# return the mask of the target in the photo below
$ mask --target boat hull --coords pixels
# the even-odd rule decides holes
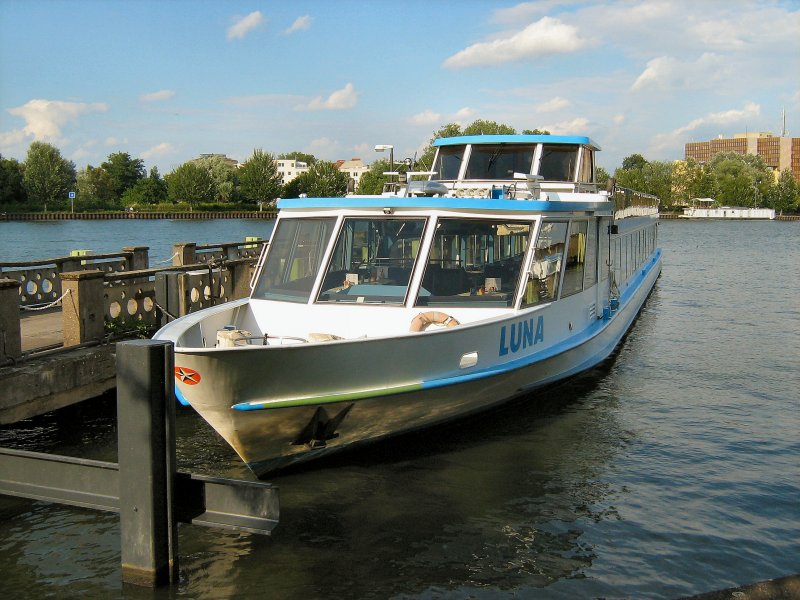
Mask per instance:
[[[176,367],[201,375],[200,383],[179,380],[177,387],[191,404],[234,449],[257,476],[263,477],[271,472],[356,445],[423,428],[479,412],[595,366],[610,355],[631,326],[661,271],[661,256],[658,250],[634,277],[620,299],[619,308],[604,319],[583,311],[590,294],[475,325],[403,336],[280,347],[245,347],[228,351],[176,349]]]

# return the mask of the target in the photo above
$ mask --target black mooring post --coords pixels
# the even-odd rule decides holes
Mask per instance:
[[[118,446],[122,578],[124,583],[154,587],[176,581],[178,571],[177,528],[172,509],[176,466],[175,439],[174,361],[172,342],[151,340],[122,341],[116,345]]]

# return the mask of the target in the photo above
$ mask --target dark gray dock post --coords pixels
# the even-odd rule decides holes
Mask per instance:
[[[176,467],[175,439],[174,359],[171,341],[137,340],[117,343],[117,364],[118,456],[120,480],[121,554],[123,583],[154,587],[176,581],[178,572],[177,527],[172,508]]]

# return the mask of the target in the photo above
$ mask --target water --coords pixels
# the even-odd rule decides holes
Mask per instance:
[[[717,222],[697,223],[666,221],[660,225],[660,241],[665,253],[664,271],[636,324],[612,361],[550,392],[548,401],[518,403],[473,420],[379,444],[271,480],[281,489],[281,524],[271,538],[182,524],[179,531],[181,584],[152,592],[121,586],[118,516],[0,496],[0,587],[9,597],[164,598],[673,598],[800,572],[800,223]],[[0,443],[115,461],[112,396],[0,430]],[[235,456],[191,411],[179,413],[179,460],[183,469],[246,478],[250,476]]]
[[[202,245],[244,241],[246,237],[253,236],[268,240],[274,224],[273,220],[250,219],[192,220],[126,220],[100,221],[64,221],[0,222],[0,262],[17,262],[66,256],[74,249],[90,249],[96,254],[119,252],[125,246],[149,246],[150,265],[154,267],[171,262],[173,243],[192,242]]]

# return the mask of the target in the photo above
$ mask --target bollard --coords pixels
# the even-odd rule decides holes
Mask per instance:
[[[8,358],[15,359],[20,357],[22,353],[21,346],[20,312],[19,303],[19,281],[11,279],[0,278],[0,360]]]
[[[145,246],[132,246],[128,247],[123,247],[121,251],[133,253],[127,269],[132,271],[148,269],[149,267],[149,247]]]
[[[153,340],[136,340],[117,343],[117,406],[119,427],[118,448],[119,457],[122,578],[124,583],[154,587],[178,581],[177,525],[172,512],[176,466],[175,434],[174,363],[172,343]]]
[[[63,324],[64,346],[72,346],[88,341],[101,340],[104,334],[104,273],[99,270],[65,272],[60,274],[63,292],[66,294],[63,301]]]
[[[173,266],[178,266],[191,265],[196,263],[196,243],[192,242],[188,242],[186,243],[177,243],[173,244],[173,258],[172,262]]]

